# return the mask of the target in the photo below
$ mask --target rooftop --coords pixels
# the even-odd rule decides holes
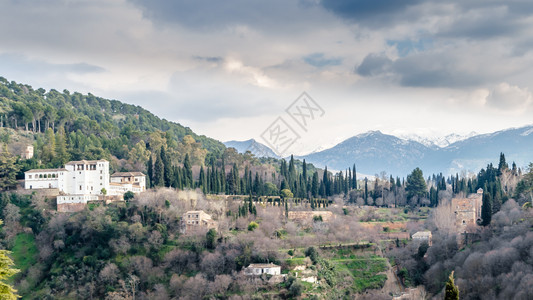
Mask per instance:
[[[247,267],[250,268],[268,268],[281,267],[272,263],[269,264],[251,264]]]
[[[26,171],[25,173],[33,173],[50,172],[66,171],[68,170],[63,168],[60,168],[56,169],[34,169]]]
[[[65,164],[65,165],[82,164],[94,164],[100,162],[107,162],[109,161],[105,160],[101,159],[103,160],[87,160],[75,161],[71,161]]]
[[[113,174],[112,173],[111,177],[121,177],[138,176],[144,176],[146,175],[141,172],[117,172]]]

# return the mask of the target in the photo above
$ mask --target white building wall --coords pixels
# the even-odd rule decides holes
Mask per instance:
[[[65,195],[63,196],[58,196],[57,199],[57,204],[76,203],[82,203],[86,204],[89,201],[97,201],[99,196],[95,195]]]
[[[35,172],[25,173],[25,189],[40,189],[59,188],[58,186],[59,184],[58,171],[44,171],[42,172]]]

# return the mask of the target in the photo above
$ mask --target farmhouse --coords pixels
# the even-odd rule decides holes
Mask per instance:
[[[196,233],[209,230],[210,229],[216,229],[218,225],[217,221],[212,220],[211,216],[202,210],[196,211],[189,211],[183,214],[181,220],[181,225],[180,232],[183,234],[187,234]]]
[[[268,264],[251,264],[246,268],[244,270],[244,274],[251,276],[266,274],[273,275],[280,275],[281,273],[281,267],[272,263]]]

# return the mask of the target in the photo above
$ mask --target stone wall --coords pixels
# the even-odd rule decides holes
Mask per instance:
[[[86,206],[86,203],[65,203],[61,204],[57,204],[57,211],[60,212],[78,212],[84,210]]]
[[[288,214],[288,219],[297,222],[313,221],[314,216],[322,216],[322,220],[325,222],[329,222],[334,216],[332,212],[330,211],[289,211]]]

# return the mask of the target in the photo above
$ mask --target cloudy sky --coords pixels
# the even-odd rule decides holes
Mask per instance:
[[[0,0],[0,77],[49,89],[77,91],[140,105],[160,116],[190,127],[197,132],[222,140],[255,138],[261,141],[261,135],[279,116],[301,136],[290,151],[299,154],[328,146],[359,133],[375,130],[396,134],[442,135],[450,133],[489,132],[533,123],[533,10],[533,2],[526,0],[492,1],[383,0],[379,1],[351,0],[278,0],[266,1],[244,0],[211,1],[203,0],[150,0]],[[303,130],[285,111],[305,90],[323,110],[323,114],[315,114]]]

